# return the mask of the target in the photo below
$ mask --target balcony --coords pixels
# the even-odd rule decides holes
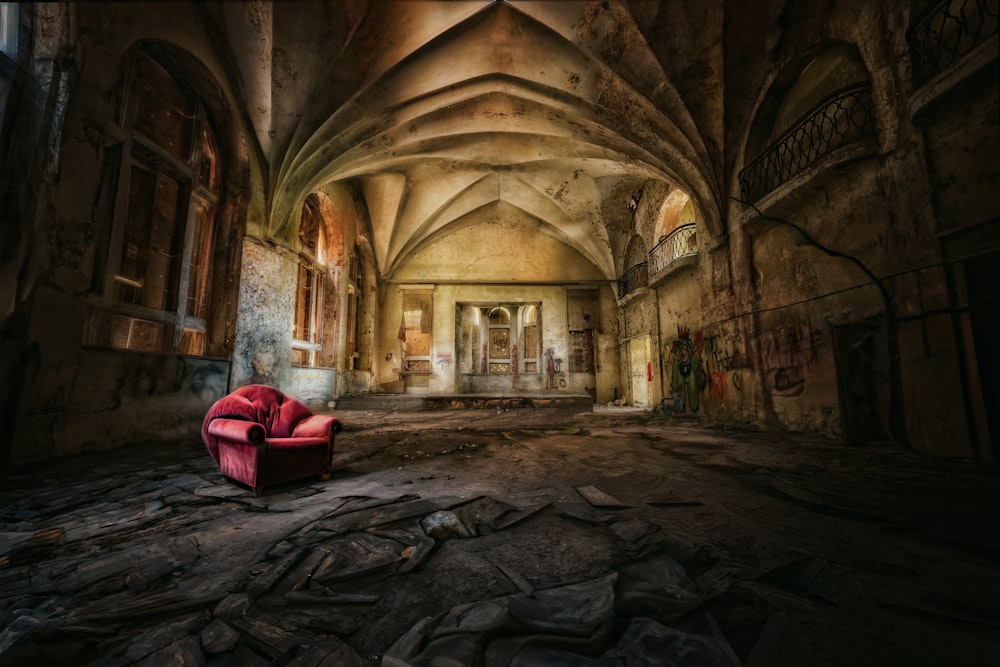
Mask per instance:
[[[632,267],[621,276],[618,280],[618,295],[620,299],[641,287],[647,287],[649,282],[648,263],[644,262]]]
[[[907,34],[913,65],[914,90],[909,102],[910,117],[917,119],[919,113],[932,102],[998,57],[998,0],[943,0],[932,7],[912,24]]]
[[[691,223],[678,227],[668,235],[662,238],[658,244],[649,252],[649,274],[655,278],[666,274],[669,270],[688,263],[681,260],[697,257],[697,240],[695,224]]]
[[[755,203],[793,178],[805,172],[821,160],[846,146],[877,136],[870,85],[865,83],[841,89],[818,103],[740,173],[739,178],[742,199],[748,203]]]
[[[912,25],[907,34],[913,62],[914,83],[918,86],[925,84],[937,74],[952,66],[998,32],[998,2],[994,0],[944,0],[933,7]]]

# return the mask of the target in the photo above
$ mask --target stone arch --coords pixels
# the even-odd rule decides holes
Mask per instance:
[[[623,273],[648,261],[648,251],[645,240],[640,235],[636,234],[629,242],[626,248],[623,258]]]
[[[657,226],[655,232],[655,239],[661,239],[683,225],[695,223],[697,216],[694,202],[688,193],[680,189],[674,189],[664,199],[659,209],[657,219]]]
[[[813,105],[838,90],[857,84],[870,82],[870,75],[858,49],[854,44],[840,40],[830,40],[807,50],[785,67],[773,81],[757,110],[746,141],[744,154],[746,161],[751,161]]]

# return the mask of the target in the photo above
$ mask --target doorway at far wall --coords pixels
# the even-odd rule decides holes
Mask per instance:
[[[639,407],[648,407],[650,403],[650,388],[652,383],[648,380],[649,371],[651,338],[647,335],[628,340],[629,375],[633,405]]]

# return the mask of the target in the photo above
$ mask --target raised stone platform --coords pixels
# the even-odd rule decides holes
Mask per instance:
[[[376,410],[399,411],[443,410],[458,409],[491,409],[498,410],[521,409],[553,409],[573,413],[590,412],[594,409],[592,396],[585,394],[547,393],[512,395],[488,394],[405,394],[371,393],[349,395],[339,398],[336,402],[336,410]]]

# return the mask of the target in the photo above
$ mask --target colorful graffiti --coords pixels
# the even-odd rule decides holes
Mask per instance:
[[[712,399],[719,401],[723,401],[726,399],[727,387],[726,375],[724,371],[712,371],[710,375],[710,394]]]
[[[705,389],[708,384],[708,379],[701,356],[703,351],[703,339],[702,332],[696,332],[693,340],[688,330],[678,327],[678,337],[671,345],[669,364],[671,370],[670,381],[670,387],[673,394],[681,399],[686,409],[691,412],[697,412],[699,408],[699,396],[701,391]]]
[[[442,369],[453,364],[454,363],[452,355],[449,353],[436,353],[434,364]]]
[[[671,410],[676,411],[679,405],[683,411],[696,412],[701,408],[702,399],[707,399],[717,403],[725,402],[730,396],[730,371],[747,366],[746,356],[739,344],[739,339],[726,332],[719,333],[709,337],[702,330],[692,331],[687,328],[678,326],[677,337],[671,344],[666,354],[671,396],[666,399],[672,403]],[[732,383],[737,393],[742,391],[737,373],[733,373]]]

